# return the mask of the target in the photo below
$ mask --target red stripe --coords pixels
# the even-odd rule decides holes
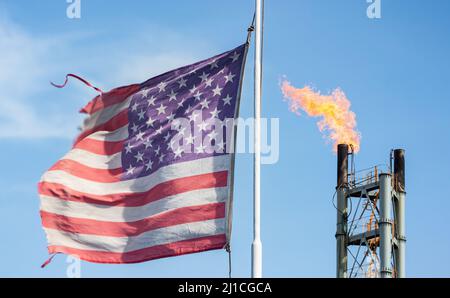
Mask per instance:
[[[60,170],[68,173],[74,176],[93,181],[97,182],[108,183],[117,182],[121,181],[120,177],[123,172],[123,168],[109,169],[104,169],[92,168],[72,160],[66,160],[62,159],[55,163],[48,171],[53,171]]]
[[[157,200],[170,196],[175,195],[189,191],[219,187],[227,187],[228,171],[217,172],[180,178],[160,183],[148,191],[140,193],[126,193],[106,195],[94,195],[73,190],[61,184],[56,183],[42,182],[38,183],[38,188],[39,194],[50,196],[64,200],[111,206],[135,207],[144,205]]]
[[[77,138],[78,139],[75,141],[75,145],[76,144],[86,137],[98,131],[113,131],[122,127],[128,124],[128,109],[125,109],[116,115],[106,122],[90,129],[82,132]]]
[[[102,221],[89,219],[69,217],[52,213],[41,211],[42,223],[44,227],[72,233],[86,234],[103,236],[124,237],[128,237],[137,236],[145,232],[161,228],[182,224],[216,219],[225,217],[225,203],[212,203],[203,205],[184,207],[164,212],[138,221],[130,222],[118,222]]]
[[[80,112],[83,113],[92,114],[104,108],[121,102],[134,93],[138,92],[140,88],[140,84],[134,84],[132,85],[116,88],[106,93],[99,95],[89,102]]]
[[[74,146],[74,148],[79,149],[80,149],[93,153],[101,155],[112,155],[114,154],[122,151],[124,143],[124,141],[118,141],[114,142],[97,140],[93,139],[85,138],[81,140]]]
[[[165,244],[142,249],[130,252],[120,253],[76,249],[63,246],[49,246],[48,250],[50,254],[55,253],[63,253],[76,256],[83,260],[98,263],[109,263],[113,264],[124,263],[135,263],[147,261],[160,258],[175,256],[223,248],[226,243],[226,235],[224,234],[204,237]]]

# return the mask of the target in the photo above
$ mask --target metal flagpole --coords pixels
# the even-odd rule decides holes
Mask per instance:
[[[262,0],[256,0],[255,37],[254,85],[254,156],[254,207],[253,212],[254,236],[252,244],[252,278],[262,278],[262,245],[260,237],[260,146],[260,114],[261,106],[262,56],[262,5]]]

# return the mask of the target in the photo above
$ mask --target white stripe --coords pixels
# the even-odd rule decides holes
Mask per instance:
[[[61,160],[72,160],[77,162],[81,164],[92,168],[103,169],[116,169],[122,167],[121,156],[121,152],[116,153],[112,155],[101,155],[97,154],[84,150],[75,148],[69,151]]]
[[[167,197],[147,204],[142,206],[135,207],[109,206],[62,200],[61,199],[47,196],[40,196],[41,202],[41,210],[47,212],[64,216],[102,221],[115,222],[132,222],[144,219],[160,213],[184,207],[196,206],[213,203],[226,202],[228,195],[228,187],[220,187],[218,188],[204,189],[187,192]]]
[[[154,246],[203,237],[224,234],[225,232],[225,219],[211,220],[177,225],[149,231],[133,237],[117,237],[79,234],[71,233],[47,228],[43,229],[46,231],[49,245],[64,246],[76,249],[101,251],[108,252],[114,252],[118,253],[129,252]]]
[[[125,101],[109,106],[98,111],[93,114],[86,117],[82,126],[82,132],[93,128],[97,126],[105,123],[118,114],[129,107],[131,100],[131,95]]]
[[[229,170],[230,164],[230,155],[217,156],[204,158],[192,161],[183,162],[166,166],[159,169],[150,175],[134,179],[117,182],[107,183],[96,182],[74,176],[64,171],[59,170],[46,172],[40,181],[46,182],[62,184],[73,190],[94,195],[105,195],[123,193],[129,193],[144,192],[163,182],[179,178],[210,173],[220,171]]]
[[[127,139],[129,135],[128,132],[128,125],[126,125],[113,131],[97,131],[93,133],[86,137],[87,138],[102,141],[107,141],[111,142],[122,141]]]

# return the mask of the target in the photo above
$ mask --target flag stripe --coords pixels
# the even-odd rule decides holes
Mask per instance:
[[[72,175],[78,177],[92,181],[96,182],[107,183],[117,182],[121,181],[120,178],[123,172],[122,168],[110,169],[100,169],[88,167],[77,162],[72,160],[66,160],[62,159],[55,163],[48,171],[63,171]]]
[[[81,149],[76,148],[69,151],[61,160],[72,160],[78,163],[88,167],[100,169],[114,169],[122,167],[121,156],[122,156],[121,152],[111,155],[103,155],[97,154]]]
[[[187,239],[192,239],[212,235],[216,235],[225,233],[225,219],[214,219],[205,221],[181,224],[162,228],[145,232],[137,236],[117,237],[93,235],[64,232],[59,230],[44,228],[47,234],[47,238],[50,246],[67,246],[72,248],[85,250],[108,251],[121,253],[133,251],[153,246],[175,242]]]
[[[117,182],[108,183],[96,182],[74,176],[64,171],[49,171],[44,174],[42,178],[42,182],[48,182],[62,184],[73,190],[94,195],[105,195],[123,193],[145,192],[152,188],[156,185],[163,182],[183,177],[227,170],[229,167],[229,155],[211,157],[169,165],[161,168],[149,175],[130,180],[125,180]]]
[[[50,228],[72,233],[88,234],[93,235],[121,237],[133,237],[138,236],[146,232],[154,230],[182,224],[217,219],[225,217],[225,203],[214,203],[212,204],[184,207],[165,212],[134,222],[115,222],[101,221],[82,218],[69,217],[41,211],[42,224],[46,228]]]
[[[98,131],[88,136],[87,135],[87,139],[91,139],[103,141],[108,142],[112,142],[123,141],[127,139],[129,135],[128,130],[128,125],[119,128],[113,131]]]
[[[125,141],[115,141],[111,142],[107,141],[103,141],[90,138],[86,138],[75,144],[74,148],[86,151],[100,155],[112,155],[121,152]]]
[[[102,263],[120,264],[121,263],[136,263],[161,258],[193,253],[223,248],[226,243],[226,234],[219,234],[217,235],[209,236],[191,239],[170,243],[149,247],[139,250],[125,253],[105,252],[95,251],[91,249],[87,250],[76,249],[65,246],[60,246],[52,245],[48,247],[50,253],[63,253],[76,256],[83,260],[91,262]]]
[[[139,193],[125,193],[109,195],[92,195],[71,189],[61,184],[43,182],[39,183],[39,194],[45,196],[52,196],[57,197],[63,200],[96,204],[107,206],[119,206],[134,207],[141,206],[166,197],[194,190],[227,186],[228,171],[223,171],[181,178],[163,182],[155,186],[147,192]]]
[[[228,197],[228,187],[221,187],[202,189],[196,189],[175,194],[164,197],[141,206],[108,206],[97,204],[91,204],[83,202],[68,201],[55,197],[41,195],[41,210],[50,213],[68,216],[69,217],[83,218],[101,221],[118,222],[132,222],[141,220],[155,215],[164,212],[180,208],[215,203],[225,202]]]
[[[87,116],[84,120],[82,130],[86,131],[107,122],[122,111],[127,110],[130,104],[131,100],[131,96],[122,102],[109,106],[103,109],[98,111],[91,115]]]
[[[106,122],[92,128],[84,131],[78,136],[76,141],[74,142],[77,143],[86,137],[98,131],[113,131],[123,126],[128,125],[128,110],[123,110],[114,116]]]
[[[85,106],[80,112],[89,114],[93,114],[98,111],[112,105],[119,103],[127,98],[134,93],[140,90],[140,84],[135,84],[131,85],[117,88],[110,91],[102,94],[96,97]]]

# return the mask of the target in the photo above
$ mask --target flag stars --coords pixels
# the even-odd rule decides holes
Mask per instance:
[[[179,84],[179,88],[186,87],[187,87],[186,82],[187,84],[187,80],[183,78],[181,78],[177,83]]]
[[[155,155],[158,156],[160,155],[160,151],[161,149],[159,145],[155,150]]]
[[[216,106],[214,110],[210,112],[211,116],[211,118],[217,118],[219,114],[221,111],[217,109],[217,108]]]
[[[137,111],[138,106],[139,106],[137,102],[134,102],[134,103],[131,108],[131,110],[132,112]]]
[[[234,54],[229,58],[232,59],[232,63],[238,60],[240,56],[241,55],[236,52],[234,52]]]
[[[148,160],[146,164],[145,162],[145,166],[147,171],[152,169],[153,164],[152,160]]]
[[[143,161],[141,162],[145,161],[143,159],[144,153],[140,152],[138,152],[134,157],[136,160],[136,162]]]
[[[147,126],[148,127],[152,127],[154,126],[154,122],[157,121],[151,117],[150,116],[146,122]]]
[[[135,136],[137,141],[143,141],[143,139],[144,133],[140,131],[138,131],[140,132],[135,135],[137,136]]]
[[[139,128],[134,122],[133,125],[131,128],[131,130],[132,130],[134,134],[138,131]]]
[[[195,98],[195,100],[200,101],[201,99],[202,93],[198,91],[197,92],[194,96]]]
[[[130,142],[126,145],[125,149],[127,154],[128,153],[131,153],[131,151],[134,146],[131,145],[131,142]]]
[[[213,78],[210,78],[205,81],[205,86],[207,87],[211,87],[214,80]]]
[[[153,96],[152,96],[148,99],[147,100],[148,106],[151,107],[149,106],[154,106],[155,104],[156,98]]]
[[[209,101],[206,99],[204,99],[204,100],[200,102],[201,108],[204,109],[208,109],[209,107]]]
[[[197,154],[202,153],[204,153],[206,148],[207,147],[202,144],[199,144],[199,146],[195,147],[195,150]]]
[[[201,81],[202,83],[206,81],[208,78],[209,74],[206,74],[204,71],[201,76],[198,77],[203,81]]]
[[[146,111],[142,110],[138,113],[138,120],[141,120],[145,118],[145,112]]]
[[[169,102],[171,102],[173,100],[177,101],[175,100],[177,100],[176,95],[177,97],[177,93],[172,90],[171,89],[171,93],[167,96],[169,97]]]
[[[212,70],[212,69],[220,67],[218,66],[218,62],[217,59],[216,59],[212,61],[210,65],[210,69]]]
[[[195,93],[196,89],[195,83],[191,89],[189,89],[189,90],[191,94]]]
[[[159,157],[159,162],[162,163],[165,156],[166,155],[162,153]]]
[[[217,85],[219,84],[216,84],[216,88],[212,90],[213,92],[213,96],[218,95],[220,96],[221,94],[221,92],[223,88],[221,88]]]
[[[231,103],[232,97],[231,98],[229,94],[228,93],[227,97],[226,97],[222,99],[224,103],[224,107],[226,105],[230,105],[231,107]]]
[[[198,129],[201,131],[206,131],[208,124],[204,121],[201,122],[201,123],[197,125]]]
[[[143,144],[145,145],[145,149],[150,148],[148,147],[153,147],[152,142],[153,144],[153,140],[149,137],[150,138],[147,138],[145,142]]]
[[[133,175],[135,168],[130,164],[128,169],[126,171],[126,175]]]
[[[162,103],[159,108],[155,109],[158,111],[158,115],[163,114],[167,113],[165,112],[166,106],[165,107]]]
[[[225,84],[229,82],[233,83],[233,78],[237,75],[235,75],[230,72],[229,74],[224,76],[225,80],[226,80],[225,83]]]
[[[181,155],[184,151],[179,145],[175,151],[174,149],[174,158],[181,158]]]
[[[159,92],[164,91],[165,91],[165,89],[167,85],[167,83],[165,82],[161,82],[156,86],[159,88]]]

